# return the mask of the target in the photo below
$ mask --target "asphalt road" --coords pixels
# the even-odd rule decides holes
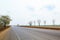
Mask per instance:
[[[60,31],[54,30],[50,30],[42,29],[30,28],[26,28],[22,27],[12,26],[11,28],[7,29],[1,33],[0,34],[0,40],[60,40]]]

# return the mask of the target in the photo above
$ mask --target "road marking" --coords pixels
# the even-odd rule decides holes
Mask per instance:
[[[12,30],[16,35],[17,40],[21,40],[18,35],[14,30]]]

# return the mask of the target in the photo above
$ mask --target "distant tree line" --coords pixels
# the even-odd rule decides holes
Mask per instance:
[[[35,21],[30,21],[29,24],[31,27],[34,22],[34,27],[36,23]],[[42,25],[41,24],[41,20],[37,20],[38,26]],[[53,18],[52,22],[54,26],[55,24],[55,20]],[[43,21],[44,25],[46,25],[46,20]]]

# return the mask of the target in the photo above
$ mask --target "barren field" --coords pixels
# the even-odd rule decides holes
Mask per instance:
[[[45,29],[49,29],[56,30],[60,30],[60,26],[59,25],[57,26],[20,26],[22,27],[33,28]]]

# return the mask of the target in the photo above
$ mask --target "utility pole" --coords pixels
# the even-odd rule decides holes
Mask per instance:
[[[37,21],[39,26],[40,26],[40,22],[42,21],[39,20]]]
[[[51,21],[53,22],[53,25],[55,25],[55,20]]]
[[[36,23],[35,22],[34,20],[34,27]]]
[[[44,20],[44,25],[46,25],[46,20]]]
[[[32,26],[32,22],[30,20],[29,25]]]

